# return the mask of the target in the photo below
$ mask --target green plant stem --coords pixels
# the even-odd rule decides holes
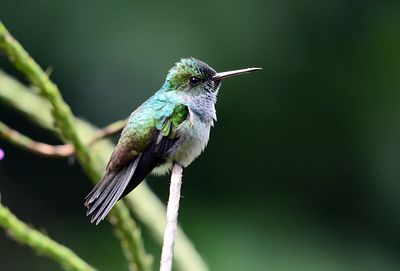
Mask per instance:
[[[66,247],[54,241],[50,238],[42,233],[30,227],[13,215],[9,209],[0,204],[0,226],[14,239],[20,243],[29,246],[40,254],[50,258],[59,263],[65,270],[84,271],[92,271],[96,270],[76,255],[76,254]]]
[[[53,124],[54,122],[51,113],[51,106],[47,100],[35,94],[33,90],[25,86],[10,76],[0,70],[0,102],[9,107],[21,113],[33,122],[45,129],[57,134]],[[158,243],[162,245],[162,241],[164,230],[166,209],[157,196],[153,193],[144,181],[139,187],[129,194],[125,201],[138,219],[144,224]],[[175,249],[175,256],[176,266],[179,270],[190,271],[207,271],[208,269],[206,264],[182,229],[178,227]],[[111,141],[104,139],[96,142],[90,149],[93,154],[93,162],[99,172],[102,172],[114,147]],[[82,119],[75,119],[80,137],[88,139],[93,138],[98,129]]]
[[[64,101],[57,86],[51,81],[48,76],[33,59],[11,35],[0,21],[0,49],[3,49],[10,60],[18,69],[26,75],[33,85],[37,86],[40,90],[42,95],[48,100],[52,107],[52,112],[54,119],[62,137],[66,142],[70,142],[74,147],[76,155],[83,169],[93,182],[97,182],[100,178],[101,174],[94,165],[88,149],[84,144],[76,129],[75,123],[75,119],[69,107]],[[143,247],[142,238],[137,238],[132,233],[139,229],[127,229],[127,227],[121,227],[114,230],[119,233],[117,236],[124,239],[120,240],[123,244],[124,254],[126,255],[131,254],[127,259],[129,261],[135,260],[129,263],[131,267],[137,267],[132,270],[151,270],[149,258],[143,250],[135,250],[139,247]],[[128,210],[124,204],[120,204],[110,213],[114,220],[119,222],[113,224],[117,226],[122,225],[127,217],[119,216]],[[128,223],[135,227],[136,223]],[[141,244],[135,244],[136,242]]]
[[[114,226],[114,230],[115,234],[119,237],[121,241],[121,245],[124,249],[123,250],[126,258],[132,257],[132,253],[130,253],[130,250],[139,251],[143,256],[144,264],[151,264],[153,261],[153,257],[149,255],[146,256],[144,247],[142,242],[137,242],[137,240],[142,240],[141,232],[137,226],[134,220],[130,219],[130,214],[129,209],[125,207],[125,205],[120,202],[116,205],[123,205],[125,208],[117,208],[118,216],[111,216],[110,221]],[[130,270],[136,270],[137,268],[135,259],[130,259],[129,264]],[[133,230],[129,236],[124,236],[125,232]],[[117,217],[121,217],[123,219],[114,219]]]
[[[95,169],[91,166],[90,155],[87,149],[76,131],[76,128],[74,124],[74,118],[70,108],[64,101],[57,86],[52,82],[50,80],[48,76],[18,42],[18,41],[13,38],[2,23],[0,23],[0,48],[3,49],[10,60],[31,82],[31,83],[39,88],[43,96],[49,101],[53,108],[52,112],[57,126],[65,140],[73,144],[76,152],[77,157],[86,173],[93,179],[98,179],[99,177]]]

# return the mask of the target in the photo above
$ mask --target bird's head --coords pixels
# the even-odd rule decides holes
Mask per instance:
[[[223,79],[229,77],[251,72],[261,69],[262,68],[251,68],[239,70],[217,73],[214,69],[204,62],[191,57],[192,58],[183,58],[172,67],[169,71],[165,83],[169,90],[188,92],[188,94],[195,95],[201,94],[205,92],[217,92]]]

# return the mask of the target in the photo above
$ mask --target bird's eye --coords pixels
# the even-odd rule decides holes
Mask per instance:
[[[189,82],[191,86],[196,86],[200,83],[200,79],[197,77],[193,76],[189,78]]]

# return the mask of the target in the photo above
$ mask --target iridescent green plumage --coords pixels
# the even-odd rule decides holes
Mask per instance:
[[[132,113],[125,128],[122,133],[118,145],[114,151],[109,163],[108,168],[113,169],[137,157],[148,145],[153,137],[159,132],[162,136],[174,139],[177,135],[177,128],[187,117],[189,110],[184,104],[175,104],[172,102],[167,100],[164,94],[157,95],[159,96],[154,96]]]

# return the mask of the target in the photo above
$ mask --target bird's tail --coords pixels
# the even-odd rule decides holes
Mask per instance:
[[[91,215],[91,222],[98,224],[105,218],[115,204],[121,197],[126,189],[134,174],[141,156],[138,156],[135,160],[123,167],[117,170],[107,170],[102,178],[99,182],[86,197],[85,200],[86,200],[84,205],[88,208],[87,213],[88,216]],[[138,184],[142,181],[140,180]]]

